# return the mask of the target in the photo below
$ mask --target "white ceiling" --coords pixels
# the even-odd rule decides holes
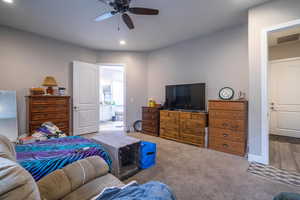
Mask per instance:
[[[270,0],[132,0],[132,6],[139,6],[160,9],[160,16],[132,16],[137,29],[130,31],[121,22],[121,31],[117,32],[117,25],[121,17],[115,16],[108,20],[97,23],[93,22],[93,18],[111,9],[109,7],[95,0],[15,0],[14,4],[10,5],[0,1],[0,24],[35,33],[56,39],[73,43],[82,46],[98,50],[123,50],[142,51],[158,49],[175,43],[203,35],[232,26],[247,22],[247,10],[252,7]],[[121,39],[127,40],[127,45],[123,46],[118,45]]]

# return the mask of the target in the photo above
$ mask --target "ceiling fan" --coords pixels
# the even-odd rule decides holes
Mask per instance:
[[[158,15],[160,10],[147,8],[135,7],[130,7],[131,0],[99,0],[99,1],[108,5],[112,7],[114,10],[103,14],[99,16],[94,19],[95,22],[99,22],[112,17],[118,14],[121,14],[124,22],[128,27],[130,29],[134,29],[135,27],[133,22],[130,16],[127,14],[128,12],[132,14],[141,15]]]

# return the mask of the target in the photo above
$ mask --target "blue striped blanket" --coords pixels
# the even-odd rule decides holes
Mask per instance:
[[[16,145],[17,159],[20,164],[28,171],[30,172],[36,181],[40,180],[43,177],[54,171],[74,162],[88,157],[97,155],[103,158],[110,167],[112,162],[110,157],[108,153],[101,145],[94,142],[88,139],[78,136],[71,136],[69,137],[54,139],[22,145]]]

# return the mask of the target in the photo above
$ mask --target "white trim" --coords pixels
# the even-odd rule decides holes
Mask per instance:
[[[300,60],[300,57],[292,57],[294,58],[280,59],[269,61],[270,64],[281,63],[282,62],[295,61]]]
[[[266,161],[263,156],[256,155],[252,154],[248,154],[248,161],[251,162],[256,162],[265,164],[266,162]]]
[[[126,80],[127,74],[127,65],[123,63],[97,63],[97,65],[102,66],[111,66],[113,67],[118,66],[122,66],[124,70],[123,69],[123,74],[124,90],[124,95],[123,99],[124,105],[124,114],[123,119],[124,131],[127,131],[128,127],[127,126],[127,100],[126,102],[127,96],[127,78]]]
[[[269,62],[268,57],[268,33],[280,30],[289,28],[300,25],[300,19],[296,20],[295,20],[264,29],[261,33],[261,133],[262,137],[261,140],[261,144],[262,154],[260,155],[249,155],[248,160],[254,161],[265,164],[269,164],[269,119],[268,98],[268,66]]]

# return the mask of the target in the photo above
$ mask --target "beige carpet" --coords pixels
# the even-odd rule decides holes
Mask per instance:
[[[206,149],[196,147],[141,134],[135,133],[129,135],[148,141],[156,142],[158,146],[158,152],[157,165],[153,168],[142,171],[133,177],[125,181],[137,180],[138,182],[143,183],[152,180],[157,180],[168,184],[174,191],[179,200],[271,200],[273,196],[281,192],[299,192],[300,188],[269,181],[251,174],[247,172],[248,162],[243,158]]]

